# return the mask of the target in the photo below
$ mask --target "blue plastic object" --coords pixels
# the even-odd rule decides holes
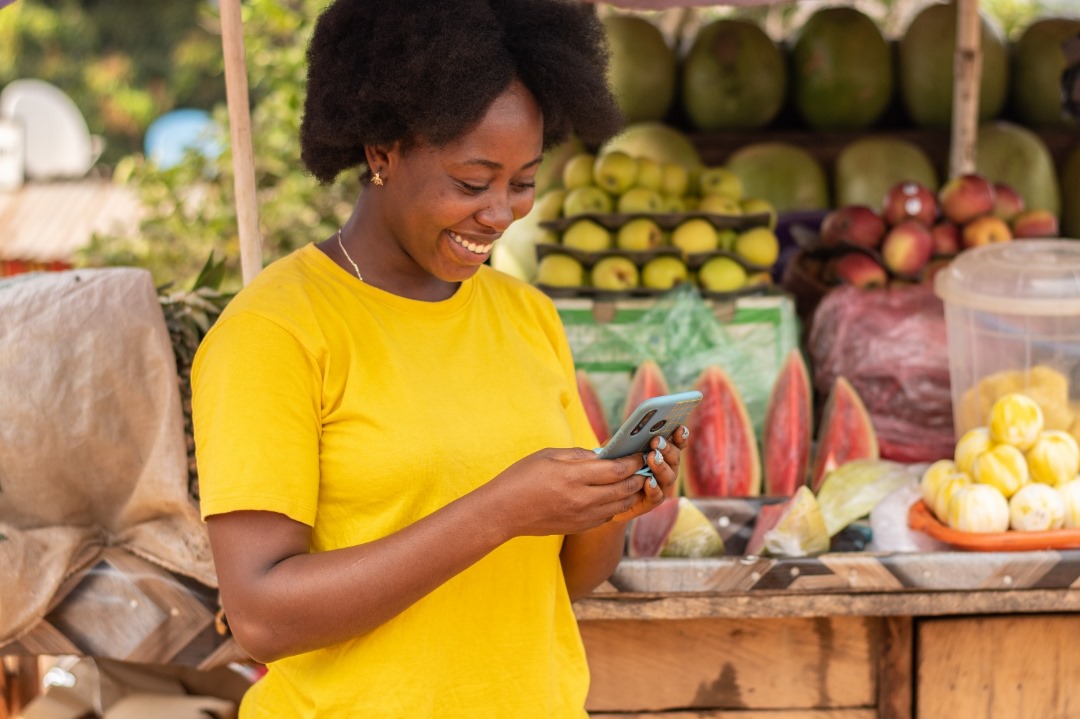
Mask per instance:
[[[162,169],[168,169],[178,164],[183,158],[187,150],[194,150],[210,160],[220,156],[222,149],[218,129],[207,112],[199,109],[186,108],[174,110],[161,116],[152,122],[146,133],[144,141],[144,151],[147,157]]]

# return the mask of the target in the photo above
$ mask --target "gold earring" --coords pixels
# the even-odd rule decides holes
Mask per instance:
[[[383,186],[384,182],[380,175],[378,171],[375,171],[371,179],[371,183],[376,186]]]

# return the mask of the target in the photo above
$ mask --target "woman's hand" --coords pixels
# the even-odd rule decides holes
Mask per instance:
[[[653,478],[646,481],[636,500],[629,510],[614,517],[615,521],[628,521],[657,507],[666,499],[675,496],[682,450],[687,446],[689,439],[689,430],[684,426],[675,428],[671,441],[666,441],[661,437],[654,437],[650,444],[651,451],[647,455],[647,463],[653,474]]]

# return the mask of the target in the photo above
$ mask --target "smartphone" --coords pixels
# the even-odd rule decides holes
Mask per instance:
[[[598,458],[613,459],[647,451],[649,443],[653,437],[659,435],[669,441],[675,428],[685,423],[686,418],[702,399],[702,393],[698,391],[689,391],[650,398],[644,401],[637,407],[598,453]]]

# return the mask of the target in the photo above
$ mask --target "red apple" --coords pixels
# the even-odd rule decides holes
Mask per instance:
[[[822,221],[821,236],[823,244],[833,247],[843,243],[851,244],[871,249],[877,248],[885,232],[885,224],[881,217],[870,208],[862,205],[854,205],[840,208],[828,213]]]
[[[911,181],[904,181],[893,186],[886,192],[883,202],[883,218],[891,226],[895,226],[908,219],[918,220],[928,227],[934,223],[938,213],[938,204],[933,193],[927,188],[919,183]]]
[[[935,275],[948,267],[951,262],[951,258],[938,257],[933,259],[924,267],[921,278],[921,284],[933,286]]]
[[[1004,183],[994,183],[993,187],[995,198],[994,214],[1008,222],[1025,210],[1025,204],[1023,198],[1015,189]]]
[[[995,198],[993,186],[985,177],[975,174],[969,174],[956,177],[948,181],[941,189],[938,197],[943,213],[947,219],[959,225],[963,225],[980,216],[993,212],[995,205]]]
[[[1059,236],[1059,226],[1057,216],[1045,209],[1033,209],[1022,212],[1012,220],[1012,230],[1014,237],[1019,239],[1040,238],[1053,238]]]
[[[933,251],[933,242],[929,229],[917,220],[907,220],[892,228],[886,236],[881,249],[886,267],[894,272],[904,274],[915,274],[927,264]]]
[[[961,234],[958,226],[948,221],[943,221],[933,226],[930,230],[933,247],[933,255],[940,256],[950,256],[958,254],[962,250],[961,241]]]
[[[1012,240],[1012,233],[1005,221],[992,215],[983,215],[964,225],[962,232],[962,242],[965,248],[971,248],[996,243],[1006,242]]]
[[[888,277],[885,269],[872,258],[860,252],[852,252],[837,259],[833,266],[833,272],[835,276],[845,283],[862,288],[883,287],[887,284]]]

